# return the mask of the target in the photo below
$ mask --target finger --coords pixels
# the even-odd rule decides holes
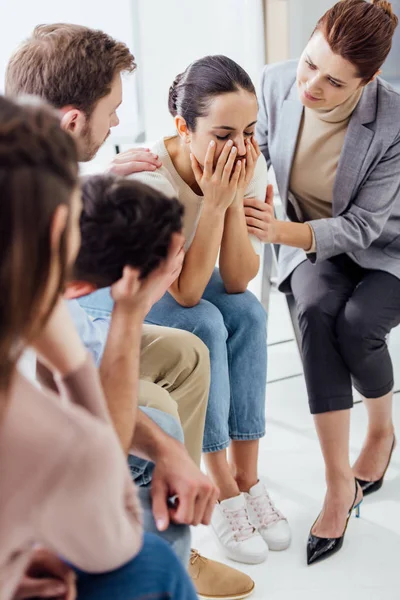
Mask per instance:
[[[193,523],[194,513],[195,508],[196,494],[193,488],[185,494],[179,496],[179,502],[177,508],[172,510],[173,519],[175,523],[191,525]]]
[[[251,140],[248,140],[247,145],[246,154],[249,165],[249,168],[253,168],[256,158],[257,158],[252,144]]]
[[[152,510],[157,529],[160,531],[164,531],[168,528],[170,520],[167,502],[168,494],[168,489],[164,482],[153,479],[151,488],[152,504]]]
[[[211,178],[214,168],[214,162],[216,146],[215,142],[212,140],[209,145],[206,154],[204,162],[204,173],[203,173],[206,178]]]
[[[203,523],[204,515],[206,510],[208,506],[209,500],[212,494],[212,489],[211,485],[210,485],[200,491],[196,498],[194,510],[194,514],[192,523],[193,527]]]
[[[243,186],[244,188],[246,178],[247,170],[247,163],[246,159],[244,159],[240,162],[242,162],[239,180],[238,181],[238,186],[242,188]]]
[[[217,179],[221,179],[226,165],[229,158],[232,156],[231,153],[233,149],[233,144],[232,140],[228,140],[223,149],[218,159],[215,170],[215,174]],[[236,152],[234,152],[234,157],[236,156]]]
[[[244,206],[246,207],[253,208],[259,211],[269,211],[270,207],[265,201],[261,201],[255,198],[245,198],[244,201]]]
[[[203,516],[203,520],[202,524],[206,525],[210,525],[212,515],[219,497],[219,490],[215,485],[210,496]]]
[[[236,165],[242,161],[237,161],[235,165],[237,154],[237,148],[232,146],[229,156],[222,173],[221,182],[226,185],[228,184],[235,171]]]
[[[231,186],[234,187],[238,185],[238,183],[242,168],[242,161],[237,161],[230,182]]]
[[[264,231],[260,229],[251,227],[248,227],[247,230],[249,235],[253,235],[263,242],[267,242],[268,240],[268,231]]]
[[[261,230],[267,230],[269,225],[269,223],[250,217],[246,217],[246,223],[249,228],[249,226],[257,228]]]
[[[160,162],[157,154],[151,153],[150,151],[139,150],[135,151],[130,151],[122,154],[114,155],[113,162],[118,164],[122,163],[135,161],[142,162],[142,161],[147,162],[154,163]]]
[[[196,182],[200,185],[203,176],[203,172],[197,160],[193,154],[191,152],[190,156],[191,164],[193,172],[195,176]]]
[[[115,175],[122,177],[128,176],[132,174],[144,172],[153,172],[157,170],[161,165],[157,165],[147,162],[139,162],[133,161],[120,164],[111,163],[109,171]]]
[[[273,216],[271,213],[271,208],[267,206],[268,210],[261,210],[254,208],[252,208],[245,206],[244,211],[245,215],[251,217],[262,220],[268,220],[272,218]]]
[[[272,184],[269,184],[267,187],[266,194],[265,203],[272,207],[273,207],[274,203],[274,193]]]
[[[61,580],[53,578],[36,578],[38,579],[25,578],[24,583],[25,598],[32,598],[36,597],[45,598],[51,598],[65,594],[67,590],[66,584]]]
[[[72,572],[67,581],[68,590],[66,595],[65,600],[76,600],[77,596],[76,581],[76,577],[74,572]]]

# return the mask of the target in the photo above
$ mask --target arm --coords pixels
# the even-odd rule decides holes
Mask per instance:
[[[183,235],[174,234],[167,257],[163,263],[143,280],[139,280],[139,273],[129,267],[125,267],[123,278],[111,287],[111,293],[115,303],[103,357],[100,368],[100,376],[109,411],[123,449],[127,454],[131,447],[138,413],[137,409],[141,338],[143,320],[153,304],[160,299],[180,272],[183,259]]]
[[[126,310],[116,302],[112,314],[110,326],[104,352],[99,371],[101,381],[111,418],[124,451],[128,452],[131,445],[137,411],[140,353],[142,326],[145,314],[141,309]]]
[[[193,170],[197,181],[204,194],[203,208],[193,241],[185,257],[181,274],[171,287],[170,292],[177,302],[183,306],[190,307],[198,304],[209,281],[215,265],[223,234],[226,210],[235,199],[241,166],[238,162],[235,167],[236,148],[232,148],[232,143],[227,143],[222,151],[214,170],[215,143],[211,142],[207,151],[203,171],[193,155],[191,158]]]
[[[246,210],[247,219],[250,230],[258,236],[262,241],[293,246],[309,251],[315,245],[315,253],[309,254],[309,258],[313,262],[325,260],[342,253],[348,253],[366,249],[379,237],[391,213],[393,205],[400,198],[400,135],[397,140],[390,148],[372,172],[345,213],[337,217],[315,220],[305,223],[294,223],[276,220],[273,212],[272,195],[263,207],[253,205]]]
[[[241,176],[238,186],[238,193],[234,202],[228,209],[226,213],[224,232],[221,247],[219,262],[221,276],[224,282],[225,288],[228,293],[239,293],[245,291],[250,280],[254,278],[258,272],[260,261],[258,256],[261,252],[261,244],[256,240],[251,241],[247,228],[246,218],[244,210],[244,199],[250,197],[264,199],[268,178],[266,165],[255,140],[248,140],[246,154],[246,168],[242,170]]]

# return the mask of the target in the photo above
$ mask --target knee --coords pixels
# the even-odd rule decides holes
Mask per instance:
[[[209,357],[209,350],[206,344],[196,334],[181,330],[180,333],[180,351],[188,362],[193,370],[196,368],[200,371],[206,373],[209,371],[210,360]]]
[[[335,311],[334,307],[330,305],[330,300],[328,294],[318,293],[318,290],[313,290],[309,296],[299,299],[295,298],[296,302],[297,313],[300,324],[307,326],[311,326],[315,324],[317,326],[329,316],[334,316],[333,314]]]
[[[359,307],[353,305],[350,301],[344,308],[338,316],[336,323],[336,331],[339,342],[343,349],[347,349],[355,346],[359,347],[367,341],[377,337],[377,332],[374,331],[373,316]]]
[[[249,328],[266,332],[267,320],[267,313],[259,300],[249,291],[245,291],[240,298],[240,306],[238,312],[240,323],[248,329]]]
[[[206,345],[209,350],[212,350],[214,345],[221,343],[225,344],[227,337],[227,332],[222,314],[217,307],[209,302],[201,301],[201,303],[195,307],[193,315],[194,319],[193,333],[201,339]]]

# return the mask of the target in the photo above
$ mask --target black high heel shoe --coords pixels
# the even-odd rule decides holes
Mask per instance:
[[[391,460],[393,452],[396,446],[396,438],[394,435],[392,446],[387,464],[387,465],[382,476],[379,480],[373,481],[367,481],[356,479],[361,488],[364,496],[366,496],[378,491],[383,486],[384,478],[389,467]]]
[[[338,538],[321,538],[312,534],[312,530],[318,519],[315,522],[310,531],[310,532],[307,544],[307,564],[310,565],[321,560],[328,558],[339,551],[342,547],[349,520],[354,509],[356,512],[356,517],[360,518],[360,507],[362,500],[356,505],[358,490],[357,480],[355,480],[355,495],[353,503],[349,511],[344,530],[342,536]]]

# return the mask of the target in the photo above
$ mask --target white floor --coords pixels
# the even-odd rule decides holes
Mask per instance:
[[[342,552],[327,561],[308,567],[305,560],[305,546],[309,529],[320,510],[324,493],[324,473],[319,448],[308,408],[300,358],[294,340],[292,331],[284,297],[275,292],[271,297],[269,316],[269,355],[267,401],[268,424],[266,437],[261,441],[260,475],[266,477],[274,499],[289,519],[293,532],[293,542],[290,549],[282,553],[271,553],[266,563],[257,567],[228,563],[249,574],[257,582],[253,600],[398,600],[400,596],[400,508],[400,451],[395,452],[384,487],[377,495],[365,500],[361,510],[361,519],[351,519]],[[225,561],[206,527],[193,531],[193,543],[206,557]],[[351,445],[352,454],[355,458],[362,444],[366,421],[363,405],[356,405],[353,411]],[[398,382],[400,388],[400,329],[393,331],[390,341]],[[397,409],[396,422],[400,432],[400,394],[396,394]]]

